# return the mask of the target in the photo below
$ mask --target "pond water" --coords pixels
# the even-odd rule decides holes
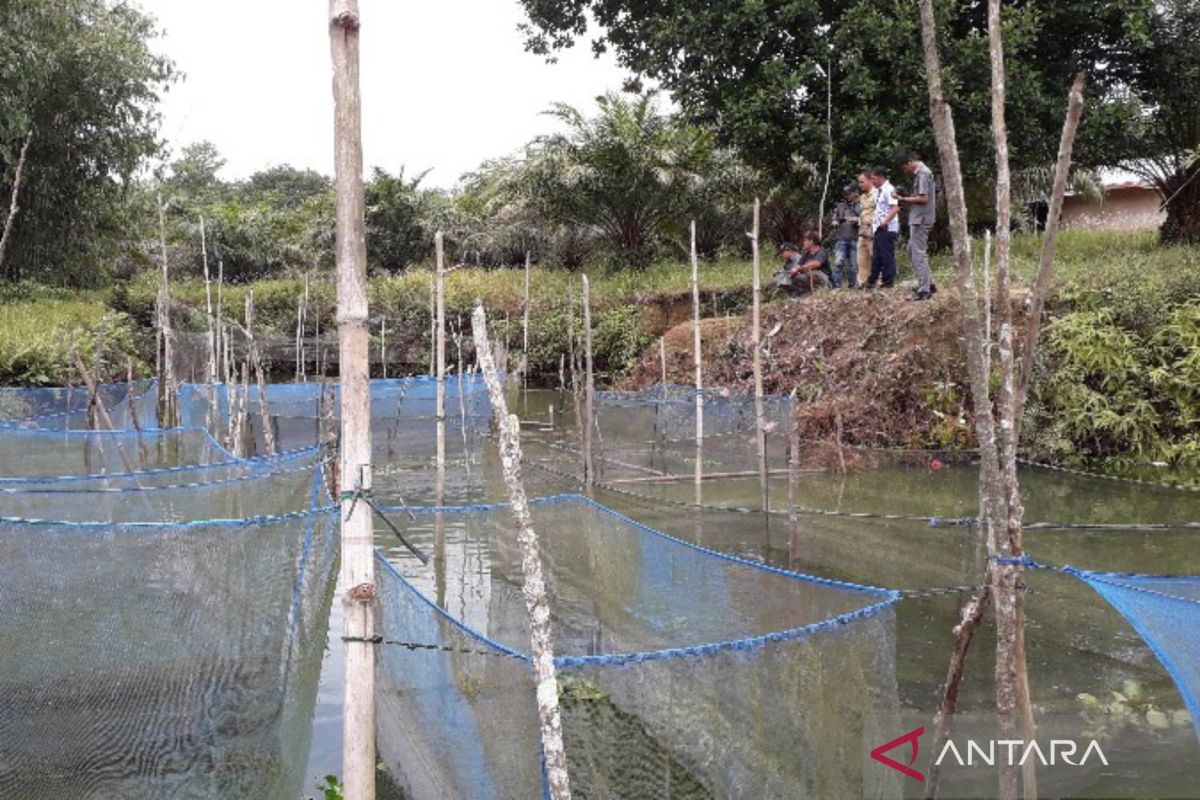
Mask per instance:
[[[706,509],[686,509],[672,503],[697,498],[691,482],[624,484],[622,493],[596,489],[594,499],[648,526],[684,540],[759,563],[838,580],[906,590],[970,586],[979,582],[985,562],[984,545],[975,527],[947,522],[974,515],[977,505],[976,473],[969,464],[935,468],[892,467],[847,474],[805,473],[799,483],[799,506],[836,513],[801,515],[798,530],[790,530],[786,516],[736,513],[718,507],[756,507],[761,496],[757,479],[745,476],[704,482],[701,492]],[[1171,712],[1184,707],[1178,690],[1145,643],[1127,622],[1085,584],[1055,572],[1028,572],[1027,635],[1031,691],[1037,714],[1077,714],[1083,711],[1081,693],[1106,698],[1135,684],[1142,704]],[[1030,467],[1021,474],[1027,522],[1141,524],[1200,520],[1200,496],[1182,490],[1084,477]],[[1040,562],[1109,571],[1200,575],[1200,554],[1194,530],[1036,529],[1026,533],[1027,550]],[[894,700],[900,709],[931,713],[939,701],[964,592],[902,598],[894,610]],[[452,524],[445,534],[446,555],[428,575],[427,594],[480,630],[496,629],[500,621],[486,618],[492,605],[469,601],[470,594],[499,579],[485,558],[471,557],[470,537]],[[323,775],[340,773],[341,647],[326,648],[316,702],[306,785],[310,790]],[[514,409],[530,424],[523,439],[526,459],[561,467],[575,456],[555,444],[574,425],[558,392],[513,394]],[[1135,791],[1145,796],[1191,796],[1200,786],[1196,742],[1185,738],[1182,753],[1175,744],[1136,775],[1108,775],[1106,792]],[[992,661],[995,635],[990,624],[983,628],[970,657],[959,710],[986,713],[993,705]],[[450,481],[446,504],[500,502],[505,500],[493,443],[484,441],[474,475]],[[536,468],[525,470],[530,497],[578,491],[579,485]],[[411,505],[433,503],[431,484],[423,479],[405,484],[403,474],[382,491]],[[410,554],[385,526],[378,526],[377,542],[394,564],[413,564]],[[769,487],[772,509],[786,510],[787,482],[776,478]],[[330,642],[336,644],[341,627],[339,595],[330,614]],[[428,525],[416,537],[420,546],[435,546]],[[914,519],[884,519],[843,516],[850,513],[895,515]],[[838,768],[832,756],[827,767],[812,765],[815,770]]]

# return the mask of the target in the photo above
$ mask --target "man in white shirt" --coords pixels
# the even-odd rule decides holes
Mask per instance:
[[[898,216],[899,208],[893,185],[888,180],[886,167],[876,167],[871,174],[871,182],[877,191],[874,219],[874,241],[870,274],[864,288],[874,288],[878,282],[885,288],[893,288],[895,281],[895,241],[900,229]]]

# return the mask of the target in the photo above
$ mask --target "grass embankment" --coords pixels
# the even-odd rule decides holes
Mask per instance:
[[[1152,234],[1067,232],[1061,241],[1053,289],[1023,428],[1023,453],[1039,461],[1162,477],[1170,473],[1194,481],[1200,474],[1200,248],[1158,248]],[[930,303],[910,303],[904,291],[862,293],[834,292],[792,303],[771,303],[765,312],[764,329],[780,328],[769,344],[765,370],[768,391],[799,394],[799,421],[806,437],[832,438],[840,415],[846,443],[876,446],[965,447],[973,444],[956,294],[948,255],[940,254],[934,263],[943,291]],[[710,382],[751,391],[751,346],[746,319],[705,323],[705,369]],[[1014,238],[1013,265],[1018,284],[1013,296],[1015,312],[1021,318],[1040,243],[1034,236]],[[667,335],[672,381],[691,382],[691,330],[686,323]],[[660,379],[657,351],[646,353],[629,384],[646,385]]]
[[[1068,231],[1060,234],[1054,289],[1025,430],[1028,454],[1054,462],[1127,469],[1160,460],[1185,468],[1200,462],[1200,247],[1159,247],[1154,233]],[[770,324],[784,323],[774,342],[767,383],[776,392],[798,387],[807,401],[803,414],[814,435],[827,433],[840,412],[848,440],[874,444],[969,445],[970,439],[949,252],[934,255],[933,268],[943,289],[937,303],[911,308],[898,290],[889,300],[836,292],[813,301],[783,304],[768,291]],[[102,379],[123,379],[127,355],[137,353],[143,366],[153,362],[152,324],[157,275],[148,273],[86,297],[25,284],[0,290],[0,382],[11,386],[78,383],[69,355],[74,348],[99,365]],[[602,381],[619,381],[643,361],[639,382],[658,380],[656,337],[691,319],[690,270],[686,263],[669,263],[634,272],[591,271],[595,354]],[[706,370],[712,381],[747,387],[749,352],[743,313],[750,300],[750,264],[743,259],[701,265],[702,310],[706,317],[723,318],[706,324]],[[395,277],[375,276],[369,282],[373,355],[378,355],[380,321],[387,319],[389,374],[426,369],[430,334],[430,271],[418,269]],[[520,350],[524,283],[523,269],[457,269],[447,277],[447,307],[451,328],[466,326],[475,298],[482,298],[490,311],[493,338]],[[537,267],[532,277],[530,373],[544,383],[555,383],[561,357],[566,351],[569,296],[576,294],[575,332],[581,334],[577,275],[561,269]],[[223,308],[240,319],[246,293],[254,289],[257,332],[277,345],[271,349],[280,370],[289,371],[302,278],[286,278],[225,287]],[[205,295],[203,282],[189,277],[172,282],[176,326],[203,344]],[[335,289],[331,274],[310,280],[307,332],[334,333]],[[1036,270],[1040,237],[1015,236],[1012,263],[1017,284],[1030,282]],[[669,336],[680,361],[674,379],[689,383],[690,336]],[[901,254],[900,282],[912,281],[906,257]],[[766,279],[777,263],[768,253],[762,268]],[[464,331],[464,349],[470,359],[470,331]]]

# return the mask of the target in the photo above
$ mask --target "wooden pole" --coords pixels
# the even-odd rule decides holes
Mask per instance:
[[[160,377],[160,411],[162,427],[175,427],[178,423],[178,412],[175,382],[173,347],[173,333],[170,320],[169,267],[166,243],[164,203],[160,186],[157,197],[161,267],[161,278],[159,294],[159,310],[158,317],[162,347],[162,373]]]
[[[203,270],[205,284],[208,338],[208,350],[207,381],[208,401],[206,426],[209,432],[216,432],[219,414],[219,404],[216,385],[218,382],[215,322],[204,218],[202,215],[199,219],[199,227],[202,249]]]
[[[2,234],[0,234],[0,274],[5,274],[3,269],[4,261],[14,222],[19,212],[19,196],[28,150],[33,137],[33,128],[31,127],[26,136],[19,155],[15,169],[9,208]]]
[[[381,317],[380,324],[380,349],[381,371],[381,377],[386,380],[387,376],[386,338],[386,317]]]
[[[595,469],[593,449],[593,435],[596,423],[595,410],[591,312],[590,305],[590,285],[587,275],[581,275],[584,332],[585,366],[585,409],[583,426],[584,430],[584,468],[585,486],[591,487],[595,480]]]
[[[769,483],[766,448],[766,430],[762,365],[761,324],[761,285],[759,239],[760,235],[760,202],[757,197],[754,202],[751,240],[753,271],[753,302],[752,325],[753,366],[755,393],[756,438],[761,495],[761,507],[764,512],[769,511]]]
[[[660,372],[660,386],[665,390],[668,380],[667,360],[665,342],[665,333],[659,340]]]
[[[215,325],[217,362],[215,372],[219,379],[221,374],[221,366],[220,361],[222,353],[224,333],[222,325],[223,299],[223,258],[220,253],[218,242],[214,238],[214,251],[217,257],[218,268],[216,312]]]
[[[302,337],[303,315],[303,302],[302,298],[298,297],[297,302],[296,321],[295,344],[295,382],[298,383],[302,382],[302,373],[303,351]]]
[[[523,323],[522,378],[522,389],[527,391],[527,378],[530,365],[529,352],[530,297],[531,255],[527,250],[525,259]]]
[[[444,491],[446,450],[445,431],[445,372],[446,352],[445,329],[445,274],[443,233],[439,230],[435,235],[436,276],[435,330],[436,382],[436,452],[438,504],[441,505],[441,498]]]
[[[982,356],[986,371],[990,374],[991,367],[993,336],[991,274],[992,235],[990,229],[985,229],[984,236],[984,248],[982,262],[983,305],[984,315],[984,338],[982,344],[984,349]]]
[[[799,464],[800,440],[795,411],[796,390],[794,388],[789,399],[787,424],[789,437],[788,454],[788,516],[789,538],[789,565],[794,566],[799,559],[799,520],[797,507],[799,490]]]
[[[537,536],[533,528],[521,472],[520,423],[517,415],[509,415],[504,391],[492,357],[483,307],[481,302],[474,311],[473,326],[477,357],[489,390],[494,414],[500,434],[500,455],[522,555],[523,593],[530,620],[531,649],[534,665],[539,723],[547,783],[551,800],[569,800],[571,793],[558,704],[558,690],[554,660],[549,602],[545,586]],[[587,281],[584,277],[585,315],[587,311]]]
[[[437,282],[436,267],[435,272],[431,279],[429,302],[430,326],[430,338],[429,343],[430,347],[429,358],[429,374],[434,375],[436,371],[436,329],[437,325],[436,316],[436,302]]]
[[[342,538],[341,580],[346,592],[344,602],[345,690],[343,708],[343,776],[345,800],[372,800],[375,796],[375,647],[377,594],[374,579],[373,527],[370,506],[358,498],[371,492],[371,425],[368,350],[369,342],[365,244],[365,209],[362,176],[361,112],[359,88],[359,13],[357,0],[330,0],[330,33],[335,114],[335,193],[336,227],[335,246],[338,280],[339,367],[341,388],[340,487]]]
[[[262,356],[253,333],[253,323],[255,307],[253,288],[247,291],[246,310],[246,331],[250,360],[254,366],[259,400],[259,408],[260,424],[262,428],[264,445],[269,456],[276,454],[276,445],[273,427],[271,423],[266,388],[266,384]]]
[[[700,321],[701,315],[696,238],[696,227],[694,219],[690,225],[693,308],[694,313],[693,328],[693,359],[695,382],[695,448],[696,452],[695,471],[695,484],[698,492],[702,481],[703,427],[704,418],[702,362]]]

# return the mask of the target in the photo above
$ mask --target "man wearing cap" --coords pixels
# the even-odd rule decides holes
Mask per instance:
[[[910,233],[908,250],[917,280],[917,286],[912,299],[919,300],[929,299],[938,289],[932,280],[928,257],[928,241],[936,216],[936,185],[931,171],[916,152],[909,152],[902,167],[907,174],[915,175],[915,193],[908,196],[897,196],[898,200],[911,205],[908,216]]]
[[[780,249],[780,254],[785,260],[782,270],[774,275],[776,285],[794,297],[807,295],[817,289],[829,286],[830,265],[827,253],[820,245],[820,235],[814,231],[810,231],[805,234],[803,243],[798,251],[791,243],[784,243]]]
[[[857,254],[859,235],[859,223],[860,207],[858,201],[858,187],[850,183],[843,188],[842,200],[836,204],[833,214],[833,226],[836,232],[835,255],[832,276],[832,287],[840,288],[844,275],[847,288],[852,289],[857,287]]]

